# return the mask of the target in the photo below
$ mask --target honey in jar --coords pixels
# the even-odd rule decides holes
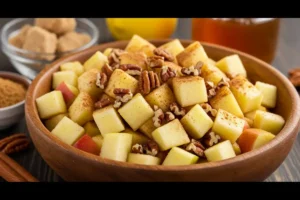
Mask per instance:
[[[217,44],[232,48],[248,53],[265,61],[271,63],[275,56],[279,29],[280,19],[276,18],[192,18],[192,39],[195,40]]]

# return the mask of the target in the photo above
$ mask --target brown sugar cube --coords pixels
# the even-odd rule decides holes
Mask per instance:
[[[26,36],[25,41],[23,45],[23,49],[31,51],[38,53],[45,53],[52,54],[56,52],[57,40],[57,39],[56,35],[47,31],[46,30],[39,27],[32,27],[28,32]],[[41,55],[39,55],[38,59],[42,59],[51,60],[53,59],[53,56]]]
[[[32,26],[28,24],[25,25],[21,28],[19,33],[15,36],[10,38],[9,41],[10,44],[18,48],[22,48],[22,47],[24,43],[25,38],[27,34],[28,30],[32,28]]]
[[[79,48],[80,47],[90,42],[91,38],[88,34],[82,33],[72,32],[70,32],[58,38],[58,44],[57,48],[58,52],[64,52]]]
[[[74,31],[76,26],[76,22],[75,18],[35,18],[35,25],[43,28],[49,31],[60,35],[69,32]]]

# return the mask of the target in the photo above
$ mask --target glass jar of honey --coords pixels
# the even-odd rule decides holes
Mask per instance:
[[[195,40],[217,44],[225,46],[239,50],[248,53],[265,61],[271,63],[275,57],[280,23],[280,19],[276,18],[192,18],[192,39]]]

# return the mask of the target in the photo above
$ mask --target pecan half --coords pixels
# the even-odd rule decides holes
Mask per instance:
[[[215,96],[216,94],[216,89],[213,82],[208,81],[206,82],[205,82],[207,93],[209,99]]]
[[[154,156],[156,156],[157,155],[159,151],[159,147],[158,147],[157,143],[151,140],[148,140],[146,144],[140,145],[142,144],[137,144],[133,145],[131,151],[132,153],[143,154]]]
[[[108,76],[106,77],[110,77],[113,72],[113,70],[111,66],[110,66],[106,63],[102,68],[102,72]]]
[[[203,103],[201,104],[200,104],[204,111],[212,117],[214,118],[217,114],[217,110],[212,108],[211,105],[210,105],[207,103]]]
[[[295,87],[300,87],[300,68],[296,68],[291,70],[290,70],[288,74],[288,77],[290,81],[294,86]]]
[[[156,127],[160,127],[162,124],[164,120],[165,116],[163,111],[158,106],[154,105],[154,115],[152,119],[153,121],[154,126]]]
[[[216,87],[216,91],[218,91],[221,87],[225,86],[229,87],[229,85],[230,87],[229,82],[227,78],[222,78],[222,80],[218,83]]]
[[[120,62],[120,58],[119,58],[121,54],[125,52],[124,50],[118,49],[113,49],[109,55],[108,56],[108,60],[109,64],[113,69],[118,68]]]
[[[171,112],[169,112],[169,111],[165,113],[165,118],[166,122],[169,122],[175,119],[175,115]]]
[[[187,151],[195,154],[199,156],[199,157],[203,157],[204,159],[205,155],[204,152],[205,148],[200,142],[194,139],[192,139],[190,143],[186,145],[184,145],[185,150],[187,150]]]
[[[106,87],[108,80],[108,78],[106,74],[102,72],[101,73],[97,73],[96,84],[96,86],[102,89],[104,89]]]
[[[107,106],[113,103],[114,102],[110,99],[108,98],[104,98],[102,99],[101,99],[97,102],[96,102],[94,106],[95,106],[96,109],[99,109]]]
[[[121,107],[123,103],[127,103],[128,101],[132,99],[133,95],[131,91],[129,90],[131,89],[119,88],[115,88],[113,92],[116,96],[116,101],[115,99],[114,107],[117,108]]]
[[[175,77],[177,75],[175,70],[167,66],[163,66],[161,70],[161,78],[162,82],[166,82],[171,78]]]
[[[155,49],[154,49],[153,53],[158,56],[160,56],[164,58],[164,60],[172,62],[175,60],[172,54],[171,54],[166,50],[161,48],[157,48]]]
[[[150,93],[152,89],[154,89],[158,87],[160,87],[160,82],[157,74],[152,71],[143,71],[141,74],[140,78],[139,76],[139,88],[141,93],[145,95]]]
[[[28,148],[30,143],[29,139],[27,138],[25,134],[21,133],[17,134],[15,134],[11,136],[5,138],[1,140],[0,141],[0,151],[6,154],[8,154],[17,153],[22,151]]]
[[[137,66],[139,65],[129,64],[123,64],[119,66],[119,70],[120,69],[124,71],[128,74],[134,76],[141,75],[141,71],[142,71],[141,67]]]
[[[151,69],[152,68],[161,68],[163,66],[164,62],[164,57],[160,56],[150,56],[152,57],[148,57],[147,60],[148,67]]]
[[[221,139],[221,137],[213,132],[210,132],[204,136],[202,141],[203,141],[204,144],[208,147],[210,147],[218,143]]]
[[[131,152],[134,153],[143,154],[143,146],[140,144],[136,144],[132,146]]]
[[[203,62],[199,61],[195,66],[193,66],[186,68],[182,68],[181,71],[182,74],[190,76],[200,76],[201,72],[201,69],[203,65]]]
[[[186,110],[178,105],[176,102],[172,102],[174,103],[171,103],[169,107],[171,112],[177,117],[181,118],[182,117],[186,114]]]

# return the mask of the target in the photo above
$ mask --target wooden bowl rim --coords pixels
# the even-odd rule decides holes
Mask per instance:
[[[117,46],[125,45],[130,41],[126,40],[117,41],[99,44],[99,45],[83,50],[83,51],[74,53],[57,60],[42,70],[33,81],[28,90],[28,94],[25,102],[26,120],[34,124],[38,134],[44,133],[40,135],[45,140],[69,154],[74,154],[84,160],[88,163],[92,162],[95,164],[105,164],[109,166],[115,166],[119,167],[149,171],[154,171],[158,170],[163,171],[172,171],[210,169],[221,167],[229,167],[245,161],[245,160],[250,159],[261,153],[269,151],[274,147],[278,145],[290,135],[297,131],[300,125],[300,100],[297,91],[287,78],[278,70],[267,63],[255,57],[241,51],[218,45],[200,41],[204,48],[207,47],[217,48],[231,53],[232,54],[237,54],[246,57],[250,59],[271,71],[280,79],[281,83],[285,85],[292,99],[292,114],[287,118],[284,126],[280,133],[269,143],[259,148],[246,153],[241,154],[229,159],[219,161],[180,166],[142,165],[130,163],[111,160],[82,151],[70,145],[66,144],[53,135],[51,133],[43,124],[39,117],[35,104],[35,99],[33,99],[33,95],[35,92],[35,87],[40,81],[44,74],[53,67],[68,60],[71,60],[81,54],[88,54],[96,51],[103,46]],[[152,43],[165,43],[174,39],[159,39],[157,40],[148,40]],[[179,39],[181,43],[182,43],[187,45],[195,41],[191,40]]]

